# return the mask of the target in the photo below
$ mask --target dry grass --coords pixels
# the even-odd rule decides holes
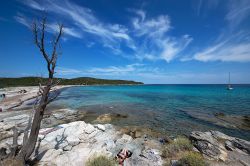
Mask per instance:
[[[193,147],[189,139],[184,137],[177,137],[175,140],[165,146],[162,152],[162,157],[167,158],[176,156],[177,154],[178,153],[182,151],[188,151],[192,150]]]
[[[117,162],[113,159],[106,156],[94,156],[92,157],[87,161],[86,166],[116,166],[118,165]]]
[[[205,166],[207,165],[204,159],[201,155],[202,154],[200,154],[196,152],[189,152],[181,158],[178,163],[179,166]]]

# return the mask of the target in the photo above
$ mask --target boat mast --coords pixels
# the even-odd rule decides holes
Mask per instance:
[[[230,71],[229,74],[229,78],[228,87],[230,88],[231,87],[230,80]]]

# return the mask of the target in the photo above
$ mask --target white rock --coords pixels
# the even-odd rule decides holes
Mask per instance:
[[[14,125],[5,124],[7,123],[0,122],[0,133],[1,131],[10,130],[13,126]]]
[[[89,124],[88,123],[85,129],[85,133],[90,134],[95,131],[95,129],[93,125]]]
[[[11,125],[15,125],[15,124],[19,125],[23,124],[27,124],[29,117],[29,115],[24,114],[20,114],[22,115],[19,115],[11,117],[4,118],[3,122],[8,124]]]
[[[114,148],[115,148],[116,145],[115,144],[113,140],[107,140],[106,142],[105,140],[106,148],[109,152],[110,151]]]
[[[41,145],[44,146],[52,148],[56,146],[61,149],[69,145],[72,146],[74,146],[80,143],[80,138],[79,140],[80,135],[84,133],[84,128],[87,126],[85,122],[79,121],[75,122],[73,122],[68,124],[60,125],[61,128],[57,130],[47,134],[43,140],[42,139]],[[61,142],[62,145],[57,145]]]
[[[105,131],[105,126],[100,124],[98,124],[94,126],[96,127],[100,130],[103,131]]]
[[[123,134],[122,138],[118,139],[117,138],[116,145],[121,146],[121,149],[123,145],[124,146],[126,144],[131,142],[132,138],[132,137],[126,134]]]
[[[74,146],[80,143],[80,141],[78,137],[70,136],[66,138],[67,141],[69,145]]]
[[[133,138],[130,136],[126,134],[123,134],[122,138],[120,139],[126,140],[124,141],[130,142]]]
[[[68,145],[64,147],[63,150],[66,151],[70,151],[72,148],[72,146],[70,145]]]
[[[41,162],[51,162],[56,161],[54,160],[64,152],[60,149],[57,150],[53,149],[49,149],[45,154],[40,161]]]

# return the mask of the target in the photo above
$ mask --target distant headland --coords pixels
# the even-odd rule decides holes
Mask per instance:
[[[78,77],[76,78],[69,79],[63,78],[55,78],[55,80],[59,80],[59,85],[106,85],[104,84],[111,85],[132,84],[135,85],[139,84],[143,84],[142,82],[138,82],[129,80],[117,80],[105,79],[101,79],[89,77]],[[6,87],[25,86],[36,86],[40,83],[46,82],[46,78],[40,77],[20,77],[16,78],[0,78],[0,88]]]

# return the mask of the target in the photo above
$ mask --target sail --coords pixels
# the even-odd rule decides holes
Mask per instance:
[[[229,71],[228,85],[227,89],[230,90],[234,89],[231,87],[230,72]]]

